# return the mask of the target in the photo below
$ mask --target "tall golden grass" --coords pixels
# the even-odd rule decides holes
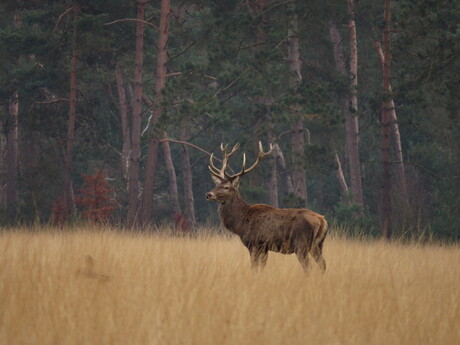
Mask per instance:
[[[186,238],[157,235],[136,235],[107,230],[86,228],[72,231],[45,230],[36,232],[22,230],[0,233],[0,344],[276,344],[460,344],[460,251],[458,246],[421,245],[357,241],[332,236],[325,241],[325,256],[329,266],[324,276],[312,261],[311,274],[306,278],[295,257],[270,253],[267,266],[263,272],[251,272],[248,254],[237,238],[210,235]]]

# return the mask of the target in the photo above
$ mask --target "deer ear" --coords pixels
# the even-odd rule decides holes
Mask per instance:
[[[238,189],[240,180],[240,177],[238,176],[234,178],[231,182],[234,188]]]
[[[216,185],[220,184],[222,182],[220,178],[216,176],[212,175],[211,176],[212,179]]]

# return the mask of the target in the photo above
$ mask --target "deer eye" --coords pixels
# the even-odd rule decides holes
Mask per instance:
[[[224,190],[229,190],[230,188],[230,186],[226,185],[224,186],[223,187]]]

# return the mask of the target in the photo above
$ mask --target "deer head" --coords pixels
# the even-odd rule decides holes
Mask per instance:
[[[231,175],[227,173],[228,161],[229,158],[236,153],[239,148],[239,144],[236,144],[230,152],[228,152],[228,145],[225,146],[221,143],[222,159],[222,166],[220,169],[215,166],[213,153],[210,157],[210,164],[208,167],[211,173],[211,177],[217,186],[214,189],[206,194],[206,200],[215,201],[222,204],[238,193],[240,177],[255,169],[263,158],[271,154],[274,148],[271,143],[268,152],[264,152],[263,147],[261,142],[259,142],[259,151],[258,156],[254,164],[246,170],[246,155],[243,153],[243,159],[242,170],[235,174]]]

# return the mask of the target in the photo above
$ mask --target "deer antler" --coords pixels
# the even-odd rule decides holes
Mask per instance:
[[[245,168],[246,162],[246,156],[247,155],[243,154],[243,162],[242,169],[240,172],[233,175],[229,175],[226,171],[228,163],[228,159],[239,149],[239,143],[235,145],[231,151],[227,153],[228,145],[221,144],[221,149],[223,157],[222,160],[222,167],[223,168],[219,169],[214,165],[213,160],[214,156],[211,153],[210,160],[210,164],[208,167],[211,173],[215,176],[223,180],[227,179],[232,180],[245,174],[255,169],[258,165],[262,159],[271,154],[274,149],[274,147],[271,143],[268,151],[264,152],[261,140],[259,143],[259,151],[258,156],[255,162],[251,167],[247,169]]]
[[[240,172],[233,175],[224,174],[231,180],[237,178],[235,177],[240,177],[249,172],[253,170],[257,167],[261,160],[272,153],[274,149],[274,147],[270,142],[269,146],[269,150],[265,153],[263,149],[262,143],[263,142],[259,141],[259,151],[258,156],[255,162],[251,167],[247,169],[245,168],[246,162],[246,156],[247,155],[243,154],[243,162],[242,169]]]
[[[239,149],[240,144],[238,142],[229,153],[228,151],[227,153],[228,145],[225,145],[221,144],[221,149],[223,158],[222,159],[222,167],[223,168],[219,169],[214,165],[213,160],[214,156],[211,153],[210,160],[210,164],[208,167],[211,173],[222,180],[225,180],[228,176],[225,171],[226,171],[228,163],[228,159]]]

